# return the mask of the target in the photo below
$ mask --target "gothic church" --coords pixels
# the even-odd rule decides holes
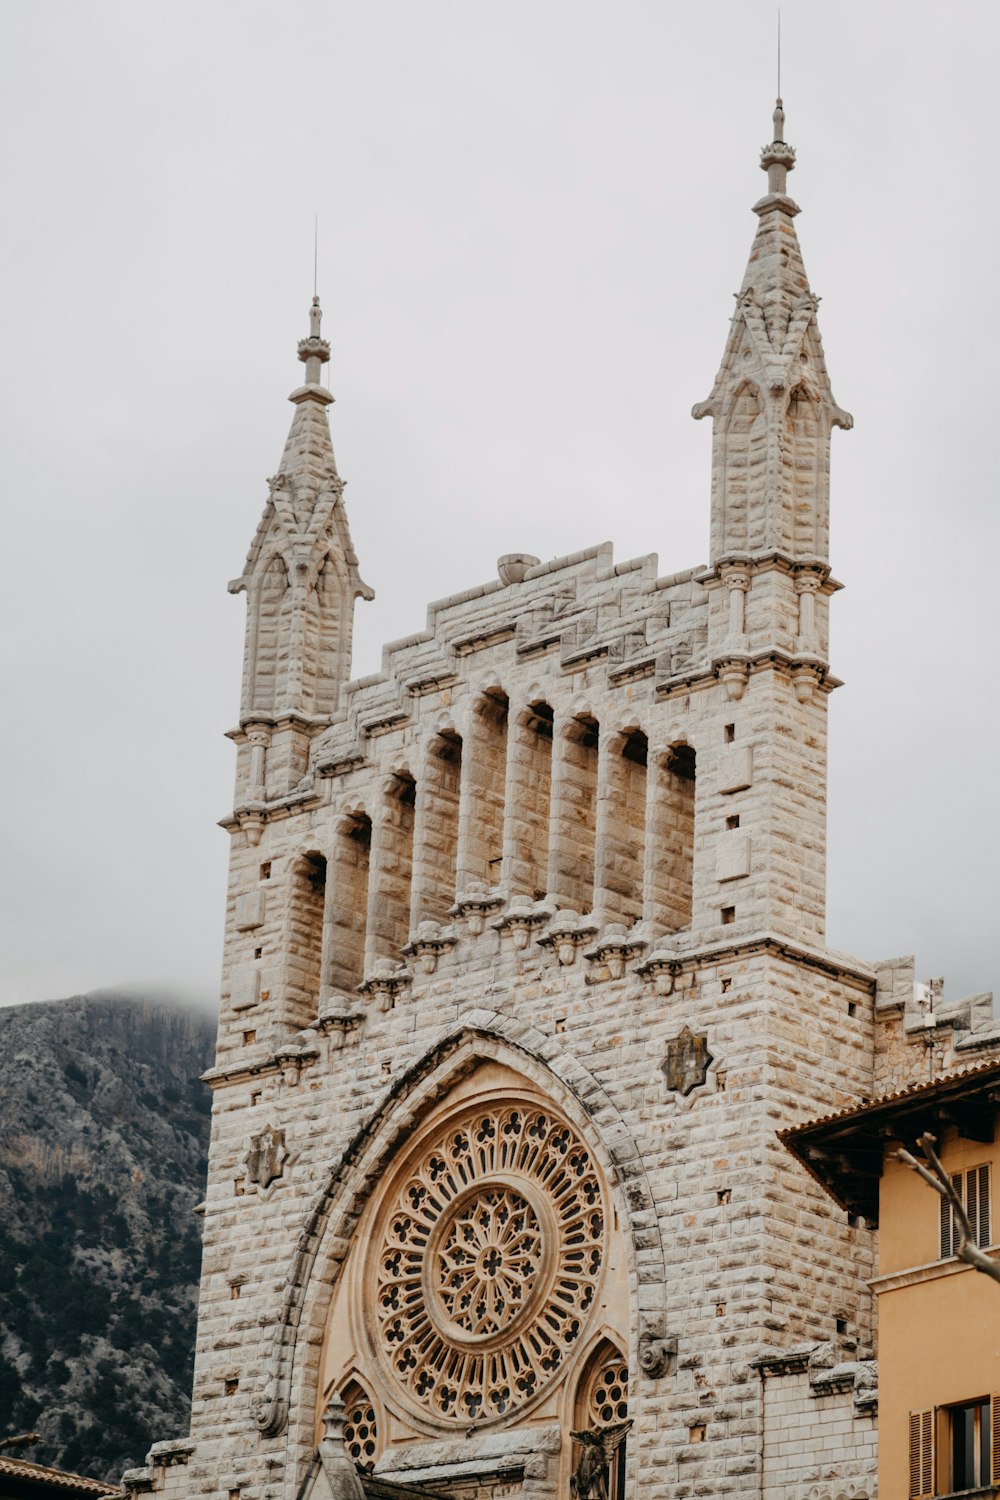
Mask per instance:
[[[876,966],[829,951],[824,937],[827,702],[837,682],[828,662],[830,430],[852,425],[833,395],[785,178],[794,165],[779,100],[752,246],[714,387],[693,415],[713,419],[710,562],[661,576],[654,555],[616,562],[606,544],[546,562],[519,553],[500,558],[496,577],[430,604],[426,630],[385,647],[381,673],[350,680],[354,601],[372,597],[352,547],[321,375],[329,354],[314,301],[289,436],[236,592],[248,596],[237,762],[222,990],[191,1435],[154,1444],[145,1467],[124,1476],[128,1494],[232,1500],[445,1496],[458,1500],[673,1500],[692,1495],[828,1500],[874,1495],[876,1397],[871,1319],[872,1230],[841,1212],[779,1143],[776,1131],[923,1077],[921,990],[905,960]],[[985,1039],[944,1012],[931,1017],[946,1055]]]

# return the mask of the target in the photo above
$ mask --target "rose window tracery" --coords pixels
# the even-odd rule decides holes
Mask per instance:
[[[512,1104],[468,1109],[430,1133],[397,1187],[377,1238],[373,1269],[377,1351],[397,1388],[413,1405],[437,1419],[462,1425],[501,1418],[532,1402],[558,1375],[583,1334],[604,1264],[606,1227],[602,1186],[586,1145],[572,1127],[552,1111]]]

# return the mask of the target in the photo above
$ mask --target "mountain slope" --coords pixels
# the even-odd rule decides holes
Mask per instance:
[[[200,1219],[191,1212],[203,1193],[211,1099],[198,1077],[212,1062],[215,1026],[207,1016],[157,1001],[100,994],[0,1010],[0,1418],[0,1436],[29,1429],[40,1431],[44,1443],[30,1455],[50,1464],[117,1480],[124,1468],[142,1461],[151,1442],[187,1431],[200,1253]]]

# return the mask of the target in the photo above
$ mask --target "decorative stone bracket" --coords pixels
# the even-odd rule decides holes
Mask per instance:
[[[535,930],[545,924],[553,915],[553,908],[543,903],[534,903],[527,897],[517,896],[512,898],[505,912],[489,924],[500,933],[509,932],[515,948],[523,950],[527,947]]]
[[[429,975],[434,973],[440,957],[454,947],[457,940],[457,935],[451,926],[444,926],[432,920],[425,920],[419,924],[415,932],[401,951],[406,958],[416,958],[422,972]]]
[[[591,917],[584,916],[571,909],[561,909],[554,914],[545,932],[537,940],[539,946],[555,949],[560,965],[569,966],[575,962],[577,950],[596,934],[598,927]]]
[[[500,891],[490,889],[484,881],[471,882],[465,890],[457,895],[455,903],[449,910],[448,915],[465,920],[470,935],[478,936],[484,931],[487,917],[502,908],[505,899]]]
[[[640,1370],[645,1377],[652,1380],[660,1379],[669,1372],[673,1361],[676,1357],[678,1344],[677,1337],[666,1332],[659,1320],[650,1319],[648,1323],[641,1325],[638,1340],[638,1362]]]
[[[672,993],[680,962],[678,952],[664,940],[657,943],[643,961],[636,966],[636,973],[651,984],[656,993],[664,996]]]
[[[611,923],[604,927],[595,943],[584,951],[584,957],[595,964],[604,966],[610,979],[623,978],[628,960],[640,955],[647,946],[646,940],[636,935],[635,930],[618,923]],[[592,983],[602,976],[591,974],[587,977]]]
[[[388,1011],[393,1009],[399,996],[412,981],[412,975],[404,964],[397,964],[388,959],[380,959],[375,962],[371,971],[358,987],[358,992],[367,998],[376,1002],[380,1010]]]

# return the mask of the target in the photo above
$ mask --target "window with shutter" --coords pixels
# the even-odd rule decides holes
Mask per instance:
[[[992,1241],[990,1167],[988,1162],[961,1173],[952,1174],[951,1182],[964,1207],[970,1223],[973,1243],[980,1248],[986,1248]],[[952,1204],[941,1198],[939,1213],[940,1241],[940,1256],[943,1260],[956,1254],[960,1238],[959,1229]]]
[[[934,1465],[933,1460],[933,1409],[911,1413],[909,1419],[909,1500],[920,1500],[933,1494]]]

